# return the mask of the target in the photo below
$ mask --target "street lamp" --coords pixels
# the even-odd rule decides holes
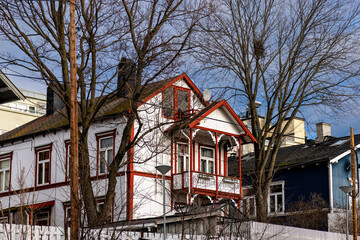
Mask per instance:
[[[346,195],[346,240],[348,240],[348,231],[349,233],[348,226],[348,201],[349,195],[353,188],[351,187],[353,186],[340,186],[340,188]]]
[[[160,173],[161,171],[162,176],[163,188],[163,232],[164,240],[166,240],[166,223],[165,206],[165,174],[171,170],[172,168],[171,166],[165,165],[160,165],[155,167]]]

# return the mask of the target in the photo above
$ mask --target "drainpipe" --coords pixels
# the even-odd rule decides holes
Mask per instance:
[[[187,204],[188,205],[190,205],[189,199],[190,193],[191,195],[190,186],[191,175],[190,172],[190,160],[191,162],[190,153],[190,139],[183,131],[182,129],[181,132],[188,140],[188,179],[189,177],[188,182],[189,186],[188,189]]]
[[[329,184],[329,197],[330,209],[330,213],[333,213],[333,191],[332,174],[332,164],[333,163],[329,162],[328,167],[328,172],[329,178],[328,176]]]

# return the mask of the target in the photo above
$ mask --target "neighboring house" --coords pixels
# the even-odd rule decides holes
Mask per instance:
[[[46,106],[46,95],[42,93],[38,92],[21,89],[16,88],[6,76],[1,72],[0,73],[0,134],[4,133],[22,125],[35,119],[45,114]]]
[[[225,100],[209,103],[204,100],[202,94],[185,73],[176,77],[148,85],[142,101],[139,105],[139,117],[143,123],[143,132],[161,123],[166,124],[145,136],[127,157],[127,165],[120,169],[117,178],[118,184],[112,214],[113,221],[129,220],[160,216],[162,212],[162,191],[161,174],[155,170],[155,166],[165,164],[173,166],[172,170],[166,176],[166,188],[171,193],[166,195],[167,211],[184,206],[206,204],[228,199],[238,207],[241,197],[241,177],[230,177],[226,151],[233,146],[256,141],[252,135]],[[55,225],[62,226],[67,223],[70,204],[68,172],[70,130],[65,116],[66,112],[48,111],[46,115],[21,126],[0,136],[0,187],[1,207],[4,211],[3,220],[15,223],[31,222],[40,225]],[[101,208],[106,188],[107,167],[119,147],[122,131],[125,124],[129,98],[117,97],[106,103],[98,114],[97,120],[89,130],[88,141],[91,169],[94,191],[98,201],[98,207]],[[135,133],[137,128],[136,123],[134,127]],[[47,105],[50,109],[55,106]]]
[[[329,213],[345,210],[346,196],[339,188],[341,186],[349,186],[351,182],[350,151],[350,136],[337,138],[329,136],[331,133],[330,124],[320,123],[317,127],[318,136],[317,141],[313,140],[308,140],[303,144],[280,148],[276,160],[276,172],[271,185],[269,194],[267,207],[269,216],[287,216],[292,214],[292,206],[301,200],[301,201],[310,203],[311,198],[314,193],[318,194],[326,203],[322,210]],[[241,165],[243,181],[243,211],[250,215],[255,216],[255,199],[251,184],[254,171],[254,152],[241,157]],[[229,159],[229,163],[235,171],[228,173],[233,176],[238,176],[236,169],[238,163],[237,158],[233,158],[234,162]],[[355,148],[360,147],[360,135],[355,135]]]

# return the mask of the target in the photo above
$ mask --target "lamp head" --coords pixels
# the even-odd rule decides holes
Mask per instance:
[[[353,189],[353,187],[351,186],[342,186],[338,187],[346,194],[349,194]]]
[[[156,166],[155,168],[164,175],[172,169],[172,167],[167,165],[158,165],[160,166]]]

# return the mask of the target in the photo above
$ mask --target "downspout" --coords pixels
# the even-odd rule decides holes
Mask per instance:
[[[189,183],[188,192],[187,201],[187,205],[190,205],[189,199],[190,193],[191,195],[190,186],[191,175],[190,172],[190,160],[191,162],[190,153],[190,138],[184,133],[182,129],[180,130],[183,135],[188,139],[188,178],[189,176],[188,185]]]
[[[329,197],[330,209],[330,213],[333,213],[333,192],[332,175],[332,164],[329,160],[328,166],[328,170],[329,178],[328,176],[329,182]]]

